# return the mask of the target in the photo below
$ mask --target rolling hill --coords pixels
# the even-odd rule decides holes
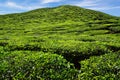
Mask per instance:
[[[28,12],[4,15],[0,15],[0,80],[8,79],[13,80],[19,79],[26,80],[26,79],[31,80],[94,80],[103,79],[101,80],[107,79],[120,80],[120,18],[118,17],[107,14],[97,11],[87,9],[76,6],[66,5],[50,8],[44,8],[33,10]]]

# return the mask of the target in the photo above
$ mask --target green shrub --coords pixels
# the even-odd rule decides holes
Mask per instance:
[[[47,80],[75,80],[77,77],[77,73],[78,73],[76,69],[75,70],[73,64],[70,63],[66,61],[63,57],[56,54],[52,54],[48,53],[44,54],[43,52],[36,53],[28,52],[15,51],[10,54],[6,55],[5,57],[0,64],[0,73],[1,77],[0,75],[1,80],[6,79],[22,79],[27,80],[25,79],[34,80],[40,79]]]
[[[108,28],[110,29],[112,33],[120,33],[120,24],[119,26],[115,26]]]
[[[87,79],[91,80],[95,79],[96,80],[119,80],[120,78],[120,54],[119,52],[117,53],[112,53],[106,54],[102,56],[98,57],[91,57],[90,59],[83,61],[81,61],[81,68],[80,72],[79,77],[80,80],[89,80]]]

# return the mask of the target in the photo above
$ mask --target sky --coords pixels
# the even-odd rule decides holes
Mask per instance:
[[[0,0],[0,15],[4,14],[19,13],[28,11],[40,8],[51,7],[53,7],[63,5],[72,5],[79,6],[85,8],[99,11],[115,16],[120,16],[120,0]]]

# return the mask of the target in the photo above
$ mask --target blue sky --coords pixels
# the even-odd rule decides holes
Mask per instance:
[[[120,16],[120,0],[0,0],[0,14],[16,13],[29,11],[30,10],[37,9],[37,8],[52,7],[62,5],[68,4],[73,5],[74,5],[90,9],[100,11],[116,16]]]

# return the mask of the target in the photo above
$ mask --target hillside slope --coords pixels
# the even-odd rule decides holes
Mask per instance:
[[[100,20],[104,20],[114,18],[114,17],[104,13],[100,12],[87,9],[81,8],[76,6],[64,5],[65,6],[61,6],[53,8],[44,8],[31,11],[24,13],[11,14],[2,16],[0,16],[1,19],[3,20],[4,17],[4,20],[12,20],[12,22],[15,21],[27,21],[25,20],[29,21],[40,20],[39,22],[50,22],[50,23],[54,22],[54,23],[56,22],[61,23],[59,22],[63,22],[67,20],[78,21],[76,22],[83,21],[87,21]]]
[[[23,13],[0,15],[0,79],[29,79],[56,80],[74,80],[76,79],[82,80],[105,79],[116,79],[116,80],[120,79],[120,43],[120,18],[96,11],[82,8],[76,6],[66,5],[52,8],[44,8],[31,11]]]

